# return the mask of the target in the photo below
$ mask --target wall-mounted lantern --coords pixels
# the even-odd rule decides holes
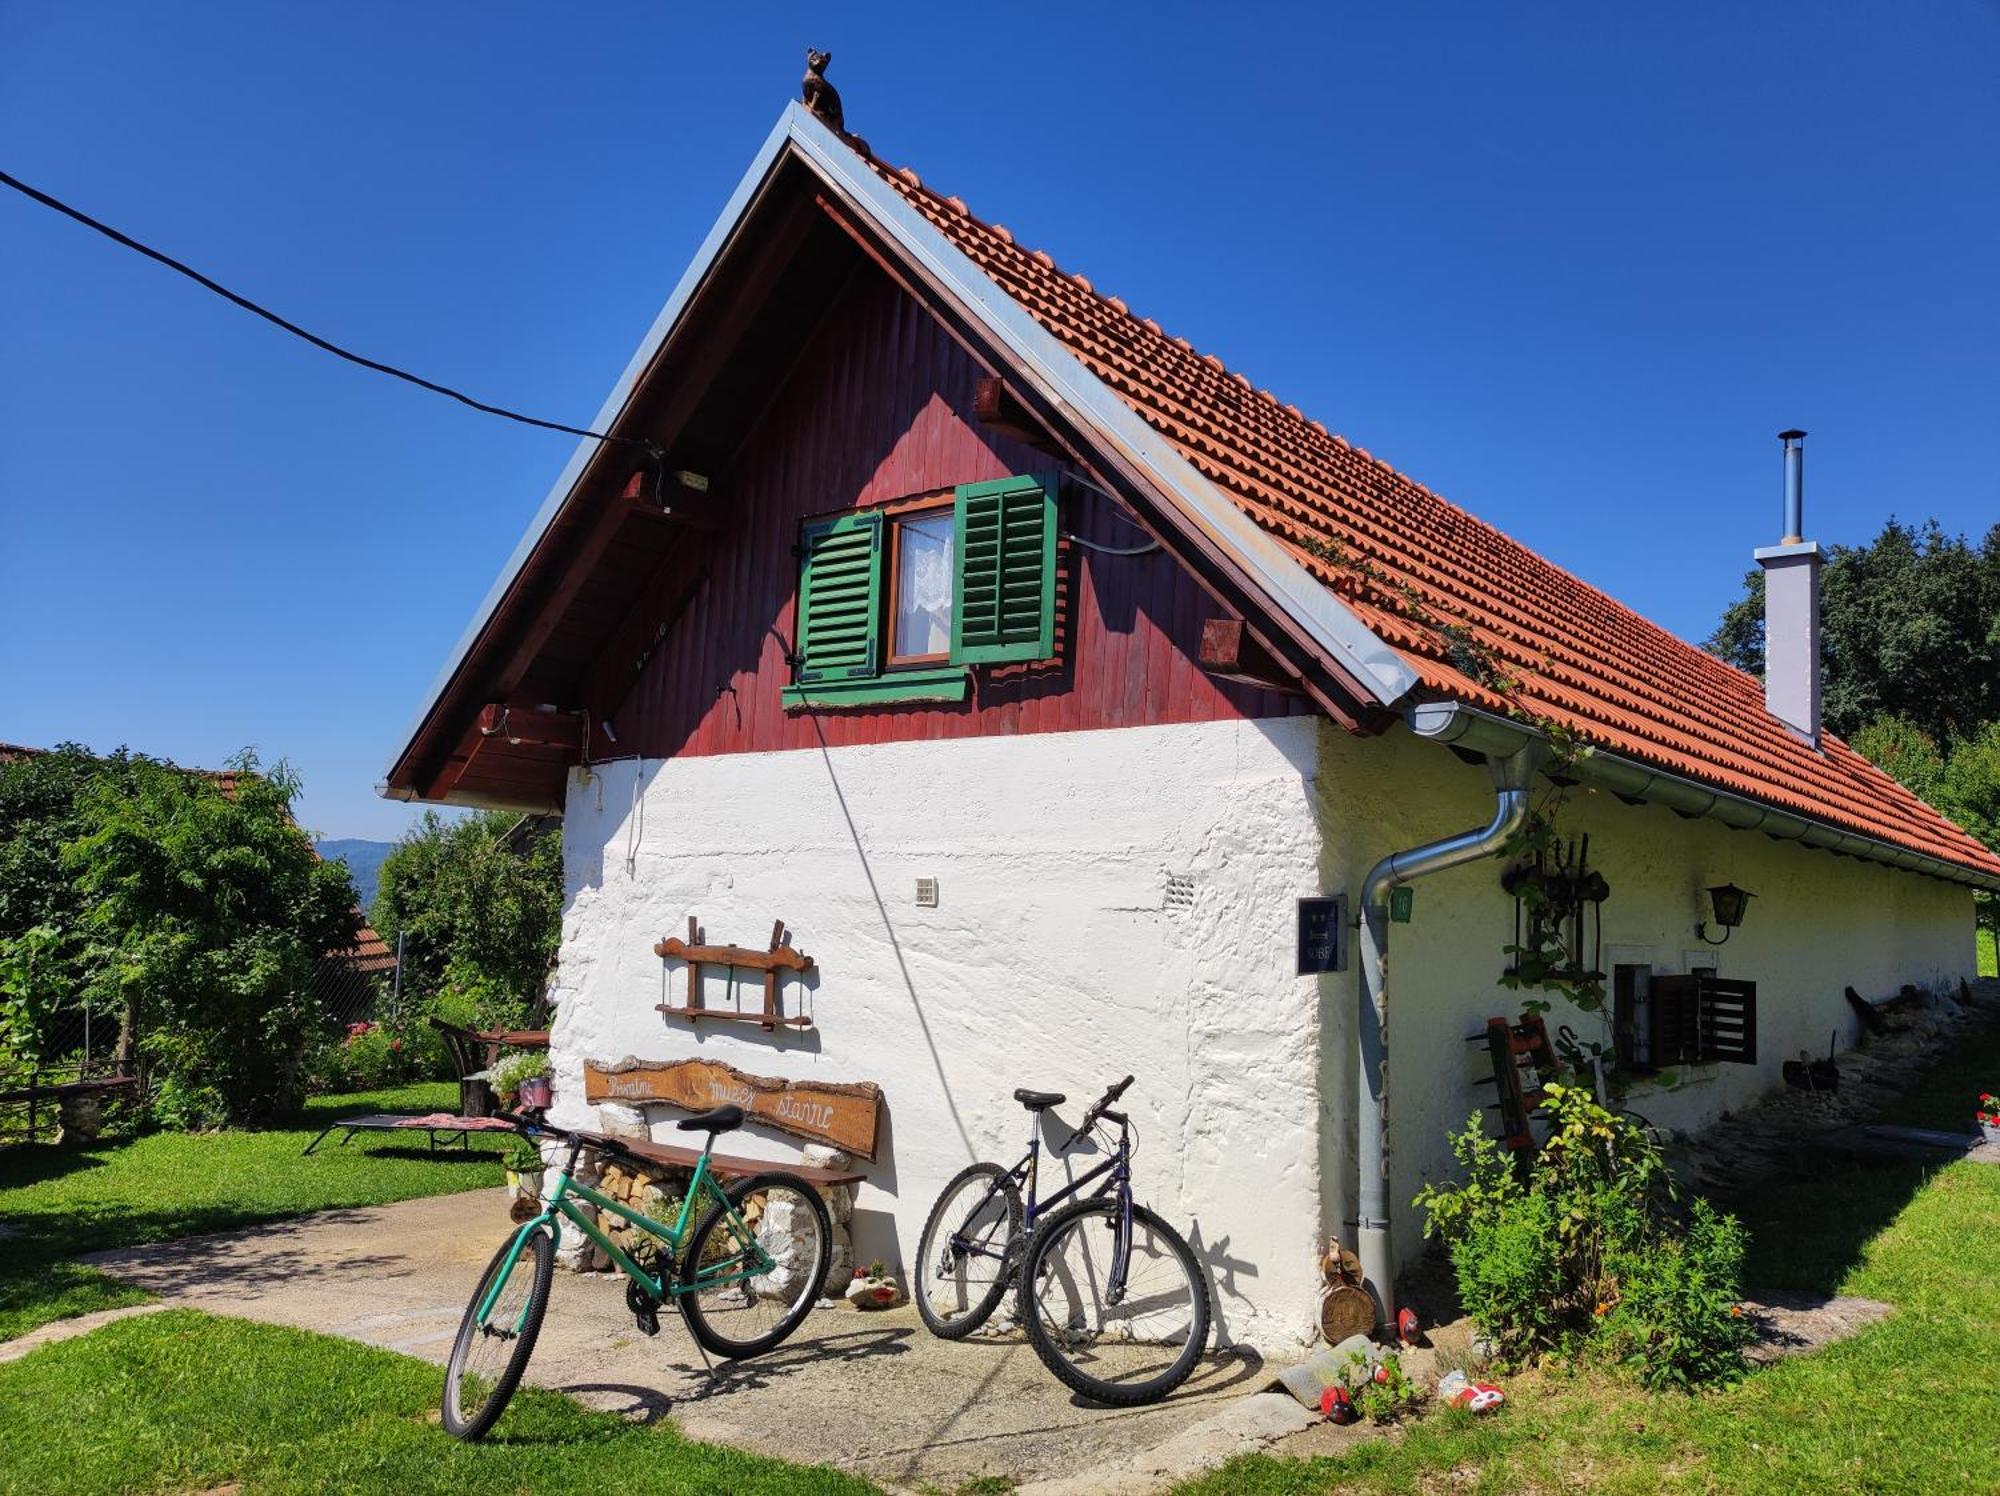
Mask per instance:
[[[1727,942],[1731,931],[1741,924],[1749,901],[1754,895],[1732,884],[1723,884],[1706,890],[1711,901],[1715,925],[1721,928],[1723,933],[1720,939],[1711,939],[1706,932],[1708,927],[1706,922],[1697,922],[1697,935],[1707,944],[1718,946]]]

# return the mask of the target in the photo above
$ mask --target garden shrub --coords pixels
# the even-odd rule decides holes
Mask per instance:
[[[1465,1180],[1426,1188],[1415,1201],[1427,1213],[1426,1231],[1447,1246],[1463,1306],[1501,1355],[1515,1361],[1602,1348],[1620,1355],[1651,1386],[1691,1386],[1739,1374],[1748,1329],[1736,1311],[1745,1239],[1740,1223],[1699,1200],[1686,1227],[1676,1220],[1671,1178],[1657,1147],[1639,1124],[1608,1112],[1585,1090],[1550,1084],[1544,1105],[1553,1125],[1549,1136],[1525,1172],[1502,1144],[1485,1136],[1478,1113],[1451,1143]]]
[[[1639,1250],[1621,1255],[1616,1264],[1620,1301],[1606,1327],[1611,1343],[1654,1390],[1731,1381],[1744,1372],[1742,1351],[1754,1332],[1737,1299],[1748,1234],[1734,1217],[1718,1211],[1706,1200],[1696,1199],[1684,1236],[1658,1236]]]

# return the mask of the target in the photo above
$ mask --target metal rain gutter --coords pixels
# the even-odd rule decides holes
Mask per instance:
[[[1582,759],[1574,769],[1579,780],[1626,798],[1664,805],[1686,818],[1710,817],[1736,830],[1760,830],[1775,839],[1791,841],[1978,888],[2000,892],[2000,876],[1985,875],[1955,863],[1788,811],[1599,749]],[[1430,702],[1408,708],[1404,717],[1417,736],[1492,757],[1509,755],[1525,743],[1542,741],[1541,735],[1530,728],[1458,702]]]
[[[1378,862],[1365,878],[1360,896],[1358,1012],[1359,1022],[1359,1071],[1357,1133],[1358,1197],[1357,1247],[1364,1284],[1375,1298],[1378,1326],[1393,1323],[1396,1269],[1390,1229],[1387,1044],[1386,1038],[1390,892],[1398,885],[1498,854],[1527,817],[1535,772],[1546,750],[1543,742],[1525,736],[1506,753],[1487,756],[1496,794],[1493,816],[1486,826],[1388,855]]]

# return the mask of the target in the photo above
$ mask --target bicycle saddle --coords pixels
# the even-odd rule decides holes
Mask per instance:
[[[1013,1091],[1014,1098],[1030,1111],[1037,1111],[1064,1103],[1066,1099],[1065,1094],[1041,1092],[1020,1088]]]
[[[730,1104],[717,1107],[697,1115],[678,1120],[675,1125],[680,1131],[705,1131],[712,1135],[737,1129],[743,1124],[744,1114],[740,1106]]]

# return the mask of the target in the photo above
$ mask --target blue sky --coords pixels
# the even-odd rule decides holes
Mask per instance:
[[[0,2],[0,166],[199,266],[326,335],[495,401],[575,423],[589,419],[798,80],[805,45],[831,46],[851,125],[879,150],[1426,483],[1687,637],[1701,639],[1780,520],[1777,429],[1809,428],[1808,530],[1826,542],[1866,539],[1890,512],[1978,532],[2000,511],[2000,6],[1733,5],[1055,6],[49,5]],[[304,820],[329,835],[394,836],[413,815],[372,793],[445,655],[569,453],[570,439],[517,428],[333,361],[11,193],[0,199],[0,740],[130,745],[204,766],[250,744],[304,772]]]

